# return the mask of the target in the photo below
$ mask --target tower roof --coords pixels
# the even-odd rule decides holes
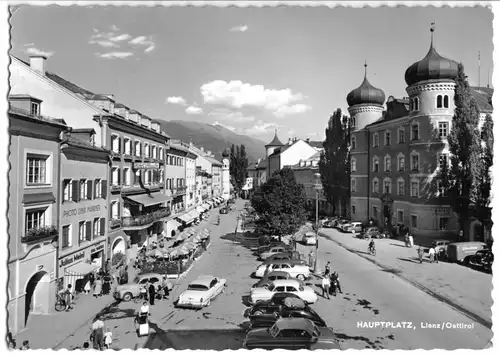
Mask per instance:
[[[349,106],[352,106],[360,104],[372,104],[383,105],[385,101],[385,93],[380,89],[375,87],[368,81],[367,76],[367,65],[365,61],[365,74],[364,79],[360,86],[352,91],[348,94],[346,99]]]
[[[274,146],[278,147],[279,146],[283,146],[283,144],[279,139],[277,135],[277,128],[275,131],[275,135],[272,141],[266,145],[266,147],[270,147]]]

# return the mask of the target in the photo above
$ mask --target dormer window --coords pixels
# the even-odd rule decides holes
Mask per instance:
[[[30,111],[31,115],[35,116],[39,116],[40,114],[40,104],[36,102],[31,102],[30,109]]]

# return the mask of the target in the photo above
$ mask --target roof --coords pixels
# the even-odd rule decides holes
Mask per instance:
[[[323,148],[323,141],[306,141],[306,143],[308,143],[311,147],[316,148]]]
[[[223,164],[214,158],[213,157],[205,156],[205,157],[209,162],[213,164],[222,166]]]
[[[289,279],[285,280],[277,280],[273,281],[273,284],[276,286],[281,286],[294,285],[297,287],[301,286],[300,285],[300,283],[298,279]],[[281,261],[277,260],[276,262],[278,265]],[[287,262],[282,262],[285,263],[289,263],[289,261],[285,261]]]
[[[300,329],[308,331],[310,333],[314,333],[314,325],[311,320],[304,318],[280,318],[275,324],[280,330],[289,329]]]
[[[266,279],[267,278],[270,276],[286,276],[286,277],[290,276],[289,273],[288,273],[284,271],[272,271],[265,275]]]
[[[275,149],[273,153],[270,156],[270,157],[279,155],[283,153],[291,147],[295,142],[291,145],[284,145]]]
[[[476,100],[477,103],[479,107],[480,112],[491,112],[493,111],[492,100],[493,93],[493,89],[488,87],[470,87],[472,94]]]
[[[46,77],[67,89],[74,93],[79,94],[86,97],[95,95],[94,94],[94,93],[85,89],[62,78],[56,74],[50,72],[46,72]]]
[[[275,135],[272,141],[266,145],[266,147],[271,146],[283,146],[283,144],[279,139],[277,135],[277,130],[275,130]]]
[[[66,124],[62,119],[45,116],[39,115],[34,115],[30,112],[19,108],[10,106],[8,110],[8,114],[13,114],[24,117],[33,119],[33,120],[47,123],[60,126],[69,129],[69,128]]]
[[[72,131],[74,133],[94,133],[95,135],[96,131],[92,128],[73,128]]]
[[[268,160],[266,159],[262,159],[264,160],[261,160],[257,167],[257,169],[263,169],[267,168],[268,164]]]
[[[209,287],[211,282],[215,277],[210,275],[201,275],[191,282],[190,284],[194,284],[203,285]]]

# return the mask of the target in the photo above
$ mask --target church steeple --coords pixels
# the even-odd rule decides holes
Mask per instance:
[[[269,157],[275,150],[275,149],[280,147],[284,145],[283,144],[279,139],[277,133],[277,129],[275,129],[275,135],[272,141],[265,146],[266,152],[266,157]]]

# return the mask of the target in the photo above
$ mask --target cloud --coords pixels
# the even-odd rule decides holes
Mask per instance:
[[[109,52],[107,53],[96,53],[97,56],[101,58],[108,59],[125,59],[134,55],[134,53],[130,52]]]
[[[221,80],[215,80],[201,86],[200,90],[205,103],[210,104],[219,104],[235,108],[241,108],[247,106],[263,108],[273,112],[278,117],[282,117],[289,114],[307,111],[308,106],[301,104],[291,105],[295,102],[304,99],[304,95],[300,93],[293,93],[290,88],[277,90],[273,89],[267,89],[262,85],[254,85],[237,80],[228,82]]]
[[[110,36],[109,40],[114,42],[118,42],[130,39],[132,37],[128,34],[125,33],[117,36],[111,37]]]
[[[253,127],[245,129],[245,133],[249,135],[260,135],[265,134],[272,130],[276,128],[278,126],[274,123],[265,123],[259,120]]]
[[[143,51],[146,53],[150,52],[155,49],[155,43],[150,39],[149,39],[145,36],[138,36],[129,41],[128,43],[132,45],[147,46],[147,48]]]
[[[31,55],[40,56],[44,56],[48,58],[54,55],[56,53],[54,52],[44,51],[36,48],[34,47],[30,47],[26,49],[26,53]]]
[[[169,97],[166,99],[166,103],[177,105],[181,105],[184,106],[186,105],[186,101],[184,98],[177,96],[171,96],[173,97]]]
[[[197,107],[193,106],[189,106],[185,111],[188,114],[193,115],[197,115],[203,113],[203,112],[202,108]]]
[[[240,26],[236,26],[229,29],[230,32],[244,32],[248,30],[248,26],[246,25],[242,25]]]
[[[34,46],[34,43],[29,43],[22,45],[25,47],[30,46]]]
[[[295,130],[291,129],[289,129],[287,133],[289,136],[292,136],[296,134]]]
[[[87,43],[92,44],[96,44],[102,47],[109,48],[115,47],[115,48],[120,46],[117,44],[107,40],[98,40],[92,39]]]
[[[110,26],[111,30],[114,31],[119,31],[119,28],[115,25],[114,24]]]
[[[230,130],[234,132],[236,129],[235,127],[229,126],[222,123],[218,121],[217,121],[213,123],[213,127],[214,126],[218,125]]]
[[[293,104],[295,105],[281,107],[274,112],[275,117],[282,118],[290,115],[307,112],[307,111],[311,110],[311,107],[307,105],[303,104]]]
[[[236,123],[252,122],[256,119],[255,118],[254,116],[245,116],[242,112],[236,111],[238,112],[234,112],[226,108],[218,108],[209,113],[209,116],[215,116],[218,120],[229,121]]]

